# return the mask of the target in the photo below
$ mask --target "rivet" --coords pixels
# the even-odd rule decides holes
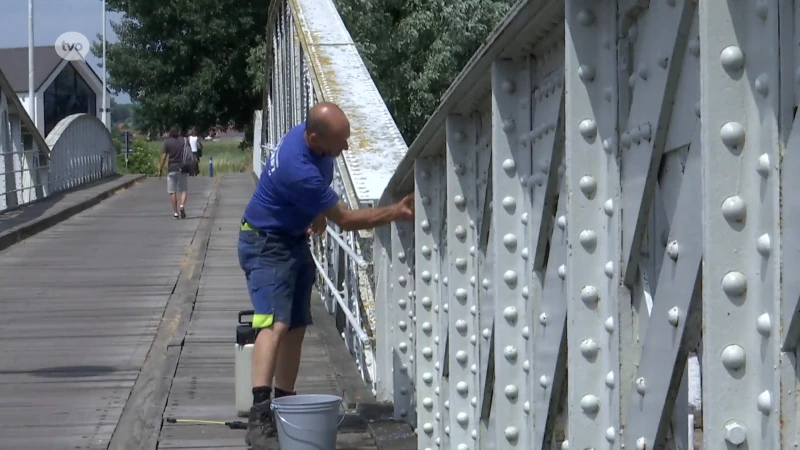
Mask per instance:
[[[513,159],[507,159],[503,161],[502,165],[503,169],[507,172],[514,172],[516,168],[516,165]]]
[[[581,301],[589,307],[594,307],[599,299],[599,293],[598,289],[594,286],[585,286],[580,290]]]
[[[609,199],[605,202],[604,203],[603,208],[604,212],[607,216],[612,217],[614,212],[614,204],[612,199]]]
[[[596,233],[592,230],[583,230],[579,235],[579,240],[581,244],[587,251],[591,252],[595,249],[597,242],[597,237]]]
[[[767,178],[770,173],[770,159],[768,154],[765,153],[761,155],[760,154],[757,164],[756,170],[762,177]]]
[[[636,444],[636,450],[647,450],[647,440],[643,437],[641,437],[637,439]]]
[[[459,412],[456,417],[457,423],[463,427],[467,427],[469,417],[468,416],[465,412]]]
[[[585,414],[590,414],[596,412],[599,408],[600,404],[599,399],[595,396],[590,394],[582,397],[580,402],[581,408]]]
[[[580,122],[579,127],[579,131],[584,138],[588,141],[593,140],[596,135],[597,131],[597,125],[595,121],[591,119],[585,119]]]
[[[646,382],[644,378],[640,377],[636,379],[635,383],[636,389],[638,394],[643,396],[646,392]]]
[[[523,213],[521,216],[520,220],[523,225],[527,225],[528,221],[528,213]]]
[[[456,321],[455,326],[456,330],[459,331],[462,335],[466,333],[468,327],[466,321],[460,319]]]
[[[525,326],[522,330],[522,337],[527,340],[528,340],[530,335],[530,331],[528,326]]]
[[[431,251],[430,247],[426,246],[422,246],[421,251],[423,257],[428,258],[431,256]]]
[[[401,352],[405,353],[407,350],[408,346],[406,342],[400,342],[398,346]]]
[[[679,322],[680,315],[680,311],[678,307],[676,306],[675,306],[668,311],[668,321],[672,326],[677,327]]]
[[[747,281],[745,275],[738,271],[730,271],[723,276],[722,283],[722,289],[729,297],[738,297],[744,295],[747,289]]]
[[[757,401],[757,409],[765,415],[769,415],[771,411],[772,406],[771,399],[771,395],[769,391],[766,390],[759,394]]]
[[[455,297],[459,302],[463,304],[467,299],[468,294],[466,290],[462,288],[458,288],[455,292]]]
[[[459,209],[463,209],[466,204],[466,200],[464,196],[460,195],[456,195],[454,198],[454,203]]]
[[[610,138],[608,138],[603,140],[602,145],[605,152],[609,154],[612,152],[613,148],[613,140]]]
[[[594,177],[588,175],[584,175],[579,181],[579,186],[581,190],[587,198],[593,198],[597,188],[597,182]]]
[[[765,97],[768,95],[770,86],[769,85],[769,79],[768,74],[764,73],[757,77],[755,81],[755,85],[756,91],[760,94]]]
[[[428,232],[430,231],[430,222],[427,220],[423,220],[421,223],[421,227],[423,231]]]
[[[529,256],[529,252],[527,247],[526,247],[522,249],[521,254],[520,254],[523,260],[527,260]]]
[[[658,59],[657,64],[663,69],[665,69],[667,67],[668,63],[668,58],[662,54]]]
[[[505,246],[509,251],[514,252],[516,249],[517,244],[517,240],[516,235],[508,233],[510,234],[506,234],[503,238],[503,242]]]
[[[513,346],[506,346],[504,349],[504,355],[507,360],[511,362],[515,361],[517,358],[518,354],[517,349]]]
[[[462,350],[457,352],[455,357],[456,357],[457,362],[458,362],[463,365],[467,363],[467,353]]]
[[[616,437],[616,432],[614,427],[610,427],[606,429],[606,431],[605,436],[607,441],[610,442],[614,442]]]
[[[614,265],[613,261],[609,261],[605,264],[604,269],[604,271],[605,275],[609,278],[613,278],[614,274]]]
[[[561,450],[569,450],[569,441],[567,440],[562,441]]]
[[[769,234],[763,234],[757,238],[756,247],[759,254],[764,257],[768,257],[771,252],[771,240]]]
[[[548,318],[547,314],[543,312],[544,313],[541,313],[539,317],[539,321],[541,325],[546,326],[548,322]]]
[[[746,205],[744,199],[737,195],[733,195],[724,200],[721,206],[721,210],[724,218],[730,222],[740,223],[745,221],[746,217]]]
[[[423,426],[423,430],[426,434],[430,434],[433,432],[434,428],[432,424],[430,423],[425,423]]]
[[[745,350],[741,346],[734,344],[730,344],[723,349],[721,356],[723,365],[728,369],[733,371],[741,368],[745,365],[746,359]]]
[[[667,246],[667,253],[670,258],[674,261],[678,260],[679,252],[679,245],[677,241],[673,239]]]
[[[527,414],[529,414],[531,408],[530,403],[529,401],[525,401],[523,404],[523,411]]]
[[[558,275],[562,280],[565,279],[566,273],[566,266],[562,264],[558,267],[557,272]]]
[[[583,356],[588,359],[595,357],[599,351],[599,344],[593,339],[587,339],[582,341],[580,345],[580,349]]]
[[[743,125],[737,122],[727,122],[720,128],[720,138],[726,146],[732,149],[739,149],[744,145],[745,139],[745,129]]]
[[[515,128],[515,124],[514,120],[510,119],[505,119],[507,120],[503,120],[503,128],[504,132],[509,133],[511,133]]]
[[[518,279],[516,272],[512,270],[509,270],[504,273],[504,280],[509,287],[515,287],[517,283]]]
[[[482,335],[485,339],[489,339],[490,335],[490,330],[487,328],[486,328],[482,330]]]
[[[565,216],[564,215],[560,215],[557,219],[557,225],[561,230],[565,230],[567,224],[567,220]]]
[[[504,435],[506,439],[510,442],[513,442],[517,440],[519,436],[519,431],[516,427],[512,426],[508,426],[504,431]]]
[[[511,322],[516,321],[517,317],[517,312],[516,308],[512,306],[509,306],[504,309],[504,317],[507,321]]]
[[[462,132],[460,131],[456,131],[454,135],[455,140],[458,142],[462,142],[466,139],[466,135]]]
[[[460,271],[462,272],[466,270],[467,266],[467,262],[465,258],[457,258],[454,262],[455,267]]]
[[[468,385],[466,382],[462,381],[457,383],[456,388],[457,392],[462,395],[466,395],[468,392]]]
[[[490,281],[486,278],[485,277],[482,281],[482,287],[486,290],[488,290],[490,286]]]
[[[721,51],[720,58],[722,65],[726,70],[733,72],[737,71],[743,68],[744,64],[744,55],[738,46],[728,46]]]
[[[399,320],[398,327],[399,327],[401,331],[405,331],[407,327],[407,323],[405,321],[401,320],[400,322]]]
[[[511,80],[503,80],[501,83],[501,88],[504,92],[509,93],[509,94],[514,92],[516,87],[514,82]]]
[[[515,400],[518,396],[518,390],[516,386],[512,385],[509,385],[505,387],[504,392],[505,396],[510,400]]]
[[[583,26],[587,26],[591,25],[594,21],[595,17],[592,11],[587,9],[582,9],[584,10],[579,11],[576,17],[578,22]]]
[[[464,240],[466,236],[467,232],[465,228],[461,226],[457,226],[455,229],[455,236],[460,240]]]
[[[433,405],[433,401],[431,398],[427,397],[423,399],[422,403],[425,408],[429,410],[432,409]]]
[[[595,70],[591,66],[585,65],[580,65],[578,69],[578,75],[581,80],[586,83],[591,82],[595,77]]]
[[[608,317],[604,323],[604,326],[605,330],[609,333],[613,333],[614,329],[615,329],[614,322],[614,318],[612,317]]]
[[[426,321],[427,322],[423,322],[423,324],[421,326],[422,331],[427,335],[429,335],[432,331],[432,325],[430,322]]]
[[[432,300],[428,297],[423,297],[421,301],[423,306],[427,309],[429,309],[432,303]]]
[[[430,282],[431,278],[431,273],[428,271],[423,271],[421,275],[421,279],[425,282],[427,283]]]
[[[605,378],[605,385],[609,388],[613,388],[615,385],[615,375],[613,371],[610,372],[609,371]]]
[[[547,377],[544,375],[542,375],[539,380],[539,383],[541,387],[546,389],[549,385],[549,381]]]
[[[762,336],[767,337],[771,334],[771,321],[770,317],[768,313],[764,313],[758,317],[756,323],[756,327],[758,331]]]

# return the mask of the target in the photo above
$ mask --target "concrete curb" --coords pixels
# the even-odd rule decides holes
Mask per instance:
[[[69,218],[94,206],[117,193],[134,185],[147,178],[144,174],[133,176],[123,176],[118,180],[110,182],[108,187],[92,196],[66,208],[49,213],[4,232],[0,233],[0,251],[37,234]],[[81,187],[77,189],[60,193],[67,194],[81,190]],[[35,202],[24,206],[32,206],[39,202]],[[43,198],[41,202],[46,202],[49,198]]]

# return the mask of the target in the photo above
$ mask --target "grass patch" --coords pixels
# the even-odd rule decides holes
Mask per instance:
[[[252,171],[252,149],[247,148],[243,150],[239,148],[239,141],[203,141],[203,155],[199,162],[201,176],[209,176],[209,161],[213,160],[214,173],[215,177],[230,173],[244,173]],[[137,141],[134,145],[134,152],[129,159],[127,170],[125,166],[125,156],[119,153],[117,163],[118,173],[124,174],[129,173],[144,174],[153,176],[157,175],[161,149],[164,141]]]

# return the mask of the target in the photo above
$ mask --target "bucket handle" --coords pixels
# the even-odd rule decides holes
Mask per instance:
[[[274,404],[271,404],[270,407],[274,414],[280,420],[291,427],[301,431],[308,431],[307,429],[301,428],[291,423],[281,416],[279,410],[275,408]],[[343,400],[340,403],[339,410],[343,411],[342,417],[337,424],[336,429],[340,426],[346,417],[346,409],[345,411]]]

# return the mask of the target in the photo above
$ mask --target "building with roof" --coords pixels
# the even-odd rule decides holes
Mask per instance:
[[[110,104],[111,94],[107,92],[105,109],[102,105],[102,80],[86,61],[69,61],[61,58],[56,52],[53,46],[34,47],[34,97],[35,101],[34,112],[28,111],[42,135],[46,137],[61,119],[73,114],[80,113],[92,114],[103,120],[103,109],[108,110]],[[28,108],[28,47],[0,48],[0,68],[27,110]]]

